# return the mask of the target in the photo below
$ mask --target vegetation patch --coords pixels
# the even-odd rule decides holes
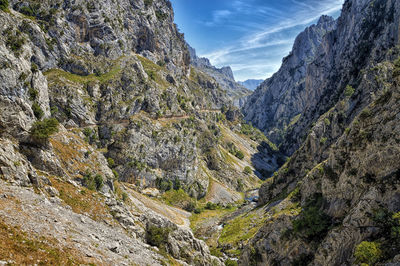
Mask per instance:
[[[75,213],[83,214],[87,214],[93,219],[97,221],[104,220],[111,217],[108,213],[108,210],[104,203],[101,199],[101,195],[84,187],[82,187],[79,189],[75,187],[71,184],[67,182],[53,177],[49,177],[53,185],[59,192],[59,197],[63,200],[66,205],[70,206]]]
[[[0,10],[4,11],[8,11],[8,7],[9,5],[8,0],[0,0]]]
[[[171,228],[165,227],[159,227],[152,225],[151,225],[147,227],[146,235],[146,239],[147,243],[153,246],[155,246],[161,249],[165,250],[166,245],[168,242],[168,238],[169,234],[172,230]]]
[[[50,135],[54,134],[58,132],[58,125],[59,125],[58,121],[54,118],[48,118],[50,119],[45,119],[42,121],[36,121],[33,125],[30,131],[30,133],[33,138],[39,142],[42,142],[47,141],[50,136]]]
[[[262,213],[258,212],[259,208],[251,212],[246,213],[230,221],[225,225],[223,229],[220,237],[218,241],[220,245],[230,245],[233,247],[237,247],[241,244],[246,244],[251,238],[255,236],[255,235],[264,223],[266,219]]]
[[[6,265],[77,265],[84,264],[77,252],[70,249],[60,250],[62,249],[56,247],[56,243],[54,240],[42,238],[34,238],[34,235],[22,232],[20,228],[7,225],[4,221],[0,220],[0,258],[4,261],[12,261],[14,262]]]
[[[196,201],[187,194],[184,190],[180,188],[181,189],[175,190],[173,189],[168,191],[164,193],[162,197],[165,202],[170,205],[173,206],[183,209],[190,212],[194,211],[196,207]]]
[[[378,243],[374,242],[362,241],[356,248],[354,256],[355,256],[356,260],[356,262],[361,264],[364,263],[372,265],[379,261],[382,255],[382,252]]]
[[[140,61],[143,67],[149,78],[158,84],[162,86],[161,87],[165,89],[169,87],[170,84],[158,73],[163,70],[163,67],[160,66],[154,63],[150,60],[144,57],[137,55],[137,57]]]
[[[60,69],[53,69],[49,70],[44,73],[46,77],[50,80],[56,81],[62,78],[74,83],[82,84],[86,84],[90,82],[95,82],[97,81],[101,83],[106,83],[111,80],[112,80],[121,73],[121,68],[119,64],[115,64],[111,69],[109,72],[102,74],[92,74],[87,76],[83,76],[67,72]]]
[[[304,238],[309,241],[319,241],[323,239],[332,223],[331,222],[331,218],[323,212],[322,208],[324,199],[323,201],[322,195],[315,195],[313,200],[308,201],[300,213],[300,217],[292,222],[294,234]]]

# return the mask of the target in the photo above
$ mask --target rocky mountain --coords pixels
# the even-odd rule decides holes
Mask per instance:
[[[195,238],[189,224],[189,218],[194,211],[200,213],[211,208],[228,209],[235,208],[243,202],[244,191],[260,187],[260,171],[274,171],[277,167],[278,150],[261,132],[244,123],[238,110],[232,106],[223,84],[202,70],[191,65],[190,54],[183,36],[173,22],[173,11],[169,0],[67,1],[0,0],[0,143],[0,205],[1,263],[22,264],[87,264],[222,265],[223,259],[213,256],[204,241]],[[231,71],[223,68],[220,75],[233,80]]]
[[[252,91],[256,90],[257,88],[264,80],[253,79],[249,79],[245,81],[240,82],[242,81],[237,82],[240,84]]]
[[[297,37],[291,53],[283,61],[281,69],[257,88],[243,108],[246,124],[240,111],[231,103],[246,96],[249,91],[236,83],[230,68],[217,69],[206,59],[197,57],[173,22],[174,14],[169,0],[71,1],[0,0],[0,166],[0,264],[87,265],[366,265],[396,265],[400,263],[400,113],[400,3],[396,0],[345,0],[341,16],[337,20],[324,16]]]
[[[249,97],[247,102],[243,108],[243,112],[247,121],[251,121],[252,124],[263,131],[271,140],[277,144],[281,142],[288,127],[296,122],[308,103],[309,98],[305,89],[307,80],[306,75],[308,66],[315,58],[317,50],[326,34],[335,28],[336,23],[332,17],[322,16],[316,25],[310,26],[297,36],[292,50],[288,56],[283,59],[282,65],[278,72],[261,84],[253,94]]]
[[[222,89],[226,90],[228,96],[237,107],[242,107],[246,101],[247,97],[251,94],[251,91],[242,84],[236,82],[231,68],[228,66],[220,68],[213,66],[207,58],[201,58],[196,55],[196,50],[188,45],[189,53],[190,51],[191,64],[199,70],[212,77],[220,84]]]
[[[298,75],[298,79],[290,79],[294,87],[282,87],[282,93],[295,91],[297,100],[286,105],[280,101],[276,102],[278,114],[290,114],[289,110],[299,110],[298,116],[285,131],[281,139],[281,149],[292,155],[274,176],[263,184],[259,192],[260,199],[259,204],[263,212],[264,223],[245,247],[239,265],[359,265],[364,263],[371,265],[396,265],[400,263],[399,226],[400,198],[399,153],[399,115],[398,111],[400,100],[399,76],[400,66],[399,34],[400,2],[391,0],[373,1],[346,0],[335,27],[322,37],[319,45],[313,52],[313,58]],[[255,92],[257,96],[271,102],[271,97],[281,96],[272,84],[279,73],[268,80]],[[246,110],[248,119],[254,119],[254,124],[268,131],[271,127],[268,119],[250,110],[248,105]],[[281,119],[289,121],[290,115],[282,115]],[[257,215],[253,209],[248,215]],[[284,62],[294,57],[292,53]]]

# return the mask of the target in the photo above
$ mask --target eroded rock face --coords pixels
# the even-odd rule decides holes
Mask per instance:
[[[297,36],[292,50],[288,56],[284,58],[280,70],[270,78],[263,82],[249,98],[243,109],[246,120],[250,122],[255,126],[263,130],[272,141],[277,143],[281,142],[287,128],[291,122],[297,115],[302,114],[308,104],[317,103],[317,99],[310,98],[309,92],[305,90],[306,84],[306,78],[308,65],[316,58],[317,51],[325,35],[336,27],[336,23],[333,18],[326,16],[322,16],[316,25],[312,25]]]

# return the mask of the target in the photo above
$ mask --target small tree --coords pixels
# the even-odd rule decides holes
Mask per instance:
[[[244,168],[244,172],[247,176],[248,175],[252,173],[252,171],[251,167],[247,166]]]
[[[42,109],[41,108],[38,103],[34,102],[32,105],[32,109],[34,114],[36,118],[40,120],[44,115],[44,113]]]
[[[58,132],[58,128],[59,122],[54,118],[48,118],[50,119],[45,119],[42,121],[36,121],[33,125],[30,131],[30,133],[33,138],[34,139],[39,142],[43,142],[47,141],[50,136],[51,135]]]

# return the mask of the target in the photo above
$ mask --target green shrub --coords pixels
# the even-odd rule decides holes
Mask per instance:
[[[205,205],[205,209],[211,210],[215,210],[219,207],[218,204],[216,204],[211,202],[207,202],[206,207]]]
[[[32,105],[32,109],[35,116],[39,121],[44,115],[44,112],[43,111],[39,105],[38,103],[34,102]]]
[[[115,163],[113,159],[112,158],[108,158],[107,161],[109,167],[112,168],[115,166]]]
[[[38,91],[30,87],[29,88],[28,93],[31,101],[37,100],[36,99],[38,95]]]
[[[25,44],[25,38],[22,36],[20,31],[18,31],[14,34],[11,33],[11,31],[7,30],[7,35],[6,46],[12,50],[16,56],[18,56],[20,55],[22,46]]]
[[[8,9],[8,5],[9,6],[8,0],[0,0],[0,10],[5,11],[9,10]]]
[[[238,150],[237,152],[236,150],[235,156],[241,160],[245,159],[244,158],[244,155],[242,151]]]
[[[146,239],[147,243],[153,246],[155,246],[159,248],[164,249],[166,244],[168,243],[168,238],[169,234],[171,231],[171,229],[167,227],[165,228],[160,228],[156,226],[151,225],[147,227],[146,235]]]
[[[225,264],[225,266],[237,266],[238,265],[237,261],[231,260],[232,259],[228,259],[224,262]]]
[[[119,176],[118,172],[114,169],[112,169],[113,174],[116,180],[118,180]]]
[[[168,191],[172,189],[173,187],[173,182],[170,180],[166,180],[161,178],[157,178],[156,181],[156,186],[159,190],[164,191]]]
[[[128,196],[126,192],[123,192],[122,195],[122,199],[125,203],[128,199]]]
[[[50,119],[45,119],[42,121],[36,121],[33,125],[30,131],[31,136],[36,140],[41,141],[46,141],[49,137],[51,135],[58,132],[58,125],[59,125],[58,121],[54,118],[48,118]]]
[[[320,145],[324,145],[327,141],[327,138],[326,137],[322,137],[320,140]]]
[[[96,190],[100,190],[103,186],[103,177],[101,175],[97,174],[94,178],[94,179]]]
[[[318,240],[322,239],[325,235],[328,229],[331,224],[330,217],[324,213],[321,209],[323,204],[323,199],[321,195],[317,195],[312,200],[307,202],[306,206],[301,211],[300,217],[292,222],[293,228],[294,233],[303,237],[310,241],[314,240]]]
[[[84,175],[83,180],[83,184],[90,190],[100,190],[103,186],[103,178],[100,174],[96,174],[94,177],[91,173],[88,172]]]
[[[173,183],[173,188],[174,190],[178,190],[182,188],[182,186],[180,180],[176,178]]]
[[[244,168],[244,173],[248,175],[252,173],[252,171],[251,167],[247,166]]]
[[[346,97],[350,97],[354,94],[355,90],[352,86],[348,85],[347,84],[345,91],[345,95]]]
[[[357,263],[361,263],[374,264],[380,260],[382,253],[380,246],[378,243],[374,242],[362,241],[356,248],[354,256],[355,256],[356,260]]]
[[[155,13],[158,20],[161,21],[165,20],[168,16],[167,14],[162,12],[158,10],[155,12]]]

